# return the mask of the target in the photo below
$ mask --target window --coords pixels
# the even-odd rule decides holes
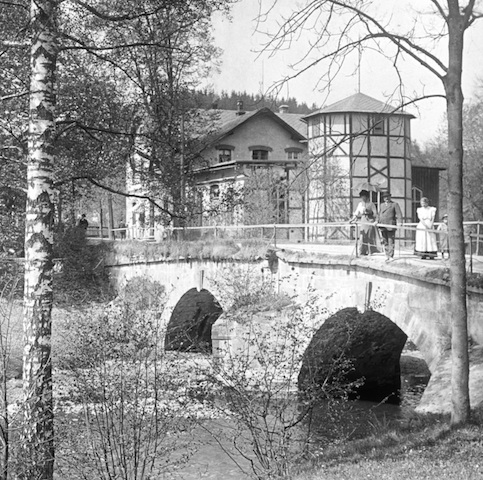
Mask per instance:
[[[232,160],[232,152],[234,148],[232,145],[220,144],[216,146],[217,150],[218,160],[219,163],[228,162]]]
[[[268,160],[269,152],[271,152],[272,148],[268,146],[262,145],[253,145],[248,147],[249,151],[251,151],[251,159],[254,160]]]
[[[219,185],[215,184],[210,186],[210,200],[215,200],[219,199],[220,194],[220,190]]]
[[[252,159],[255,160],[268,160],[268,150],[256,149],[258,150],[252,150]]]
[[[302,151],[301,149],[294,147],[290,147],[286,149],[285,150],[287,156],[286,159],[289,160],[293,160],[295,161],[299,159],[301,155]]]
[[[349,132],[349,125],[348,118],[343,114],[337,114],[333,115],[326,116],[326,130],[328,134],[343,135]]]
[[[288,187],[286,179],[281,179],[273,188],[271,198],[272,204],[274,208],[275,220],[277,223],[281,223],[283,224],[288,223]]]
[[[321,118],[322,117],[318,116],[309,120],[309,135],[312,139],[312,137],[317,137],[321,135]]]
[[[220,163],[225,162],[231,161],[231,150],[229,149],[222,149],[218,150],[218,159]]]
[[[381,115],[373,115],[371,119],[371,133],[374,135],[383,135],[384,133],[384,124],[385,120],[383,116]]]

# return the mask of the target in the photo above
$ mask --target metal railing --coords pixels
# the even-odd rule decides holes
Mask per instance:
[[[185,227],[171,227],[167,228],[157,227],[131,227],[111,229],[89,226],[87,232],[88,238],[98,238],[122,240],[126,239],[144,241],[182,240],[187,241],[206,240],[211,238],[226,239],[262,239],[276,245],[282,243],[338,245],[354,245],[359,238],[360,228],[364,224],[360,222],[353,224],[346,222],[325,222],[323,223],[274,224],[242,225],[220,225]],[[483,255],[483,222],[471,221],[464,222],[465,234],[465,240],[468,255]],[[396,250],[408,252],[414,249],[416,223],[405,223],[397,227],[396,234]],[[424,231],[436,235],[439,245],[440,236],[446,234],[436,228],[441,224],[436,222],[434,229]],[[376,224],[381,227],[395,227],[392,225]],[[376,225],[370,222],[366,225]]]

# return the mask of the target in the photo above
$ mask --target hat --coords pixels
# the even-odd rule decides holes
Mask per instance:
[[[383,197],[381,198],[391,197],[391,193],[388,191],[384,191],[386,192],[382,192],[381,196]]]
[[[447,218],[448,216],[449,215],[445,213],[442,217],[443,218]]]

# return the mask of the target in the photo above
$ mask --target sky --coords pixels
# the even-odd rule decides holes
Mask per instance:
[[[287,16],[300,3],[296,0],[241,0],[233,7],[231,21],[218,15],[213,20],[215,45],[223,50],[220,72],[210,77],[209,84],[216,91],[246,91],[251,94],[266,92],[282,79],[294,73],[297,63],[304,58],[307,46],[313,38],[309,33],[299,33],[290,46],[274,53],[261,51],[268,38],[264,32],[273,32],[283,16]],[[364,50],[360,56],[355,53],[349,57],[330,88],[321,79],[322,69],[312,68],[295,79],[288,80],[280,89],[280,95],[294,97],[300,102],[306,102],[310,107],[313,103],[319,108],[333,103],[359,91],[382,101],[397,104],[391,97],[401,84],[390,62],[376,53]],[[483,19],[471,26],[465,38],[463,89],[465,98],[471,100],[475,94],[479,80],[483,81]],[[416,117],[412,122],[412,137],[422,145],[434,138],[444,121],[445,99],[431,99],[405,109]],[[407,96],[426,94],[443,94],[443,88],[440,80],[413,62],[405,61],[402,68],[404,89]],[[407,28],[405,20],[414,18],[414,8],[420,8],[422,4],[431,4],[430,0],[384,0],[386,19],[402,28]],[[267,5],[273,5],[269,15],[263,17],[263,22],[257,22],[262,1],[262,11],[266,11]],[[439,58],[444,58],[446,46],[444,40],[434,51]],[[422,16],[425,32],[432,26],[431,15]]]

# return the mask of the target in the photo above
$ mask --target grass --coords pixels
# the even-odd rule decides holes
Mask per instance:
[[[448,418],[429,416],[413,416],[398,427],[383,428],[377,434],[360,440],[343,443],[328,448],[317,457],[303,467],[298,475],[294,476],[292,480],[346,480],[350,479],[409,480],[429,479],[434,480],[474,480],[483,478],[483,460],[481,454],[483,443],[483,416],[478,412],[473,424],[463,428],[451,430],[448,424]]]

